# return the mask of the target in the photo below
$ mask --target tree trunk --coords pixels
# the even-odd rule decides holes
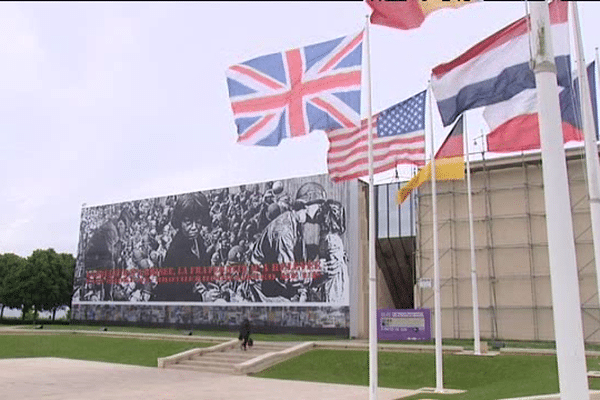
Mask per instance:
[[[52,320],[54,323],[55,319],[56,311],[58,309],[54,308],[53,311]]]
[[[4,319],[3,318],[3,313],[5,306],[6,305],[2,305],[2,307],[0,311],[0,320]]]
[[[35,327],[37,316],[37,308],[35,305],[33,308],[34,313],[33,311],[33,324]]]

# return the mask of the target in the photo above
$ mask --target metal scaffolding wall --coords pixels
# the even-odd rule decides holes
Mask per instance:
[[[530,154],[508,158],[476,161],[471,163],[476,258],[478,278],[481,338],[524,340],[554,340],[553,321],[543,187],[540,154]],[[470,249],[466,181],[438,182],[438,224],[441,277],[442,335],[446,338],[472,338],[472,309],[469,253]],[[600,343],[600,314],[592,242],[589,203],[582,149],[567,150],[569,180],[585,339],[589,342]],[[418,190],[416,280],[433,277],[432,219],[430,184],[425,184]],[[415,307],[433,308],[433,289],[415,285]]]

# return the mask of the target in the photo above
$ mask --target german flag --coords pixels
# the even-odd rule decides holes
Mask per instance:
[[[436,180],[461,180],[465,179],[464,160],[463,131],[463,117],[461,116],[454,126],[435,156]],[[421,169],[417,174],[398,191],[397,198],[398,204],[403,203],[412,191],[431,179],[431,161],[426,166]]]

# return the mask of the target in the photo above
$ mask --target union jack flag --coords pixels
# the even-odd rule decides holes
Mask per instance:
[[[276,146],[285,138],[303,136],[314,130],[326,130],[355,127],[360,124],[361,68],[363,30],[359,33],[300,48],[259,57],[230,67],[227,71],[227,82],[233,111],[238,132],[238,142],[249,145]]]

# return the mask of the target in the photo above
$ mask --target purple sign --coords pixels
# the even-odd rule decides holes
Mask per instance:
[[[379,340],[416,341],[426,341],[431,340],[431,313],[430,309],[380,309],[377,313],[377,328]]]

